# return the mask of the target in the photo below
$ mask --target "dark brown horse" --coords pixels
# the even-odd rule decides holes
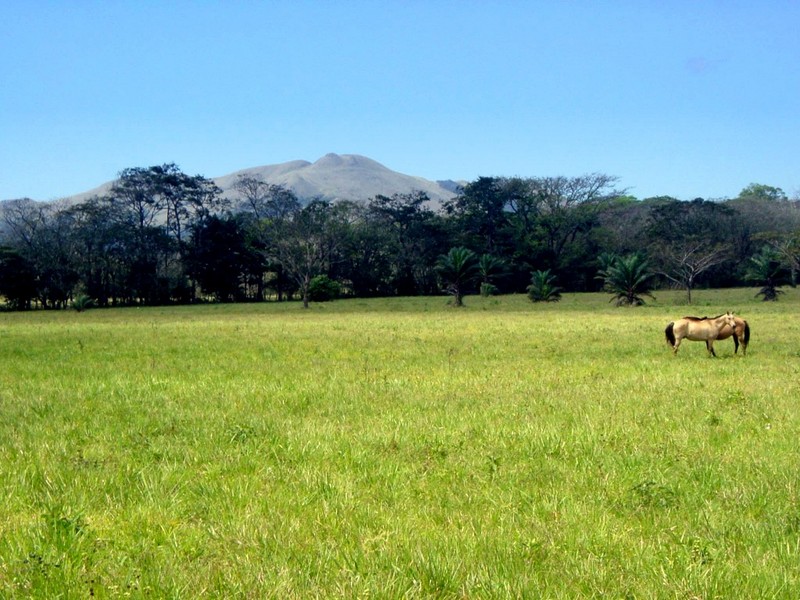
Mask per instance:
[[[713,343],[719,336],[721,330],[726,326],[735,329],[735,322],[733,313],[728,312],[723,315],[712,318],[705,317],[701,318],[688,316],[669,323],[664,331],[666,339],[673,349],[675,355],[683,339],[688,339],[692,341],[705,341],[709,355],[716,356],[713,347]]]
[[[750,337],[750,328],[747,321],[737,316],[734,317],[735,324],[735,328],[732,328],[727,325],[722,328],[717,336],[716,340],[722,340],[732,336],[734,340],[735,348],[735,353],[737,353],[741,342],[743,353],[745,356]]]

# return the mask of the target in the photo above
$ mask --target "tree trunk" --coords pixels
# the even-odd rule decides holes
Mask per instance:
[[[302,290],[303,308],[308,310],[309,306],[309,300],[308,293],[310,285],[310,276],[306,275],[303,281]]]

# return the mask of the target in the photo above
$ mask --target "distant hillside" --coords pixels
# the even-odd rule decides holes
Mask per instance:
[[[380,194],[390,196],[397,193],[425,192],[436,205],[455,196],[453,182],[435,182],[419,177],[398,173],[367,157],[349,154],[342,155],[328,154],[315,162],[295,161],[281,164],[250,168],[214,179],[217,185],[230,197],[236,197],[232,188],[239,175],[259,176],[270,183],[282,185],[292,190],[300,198],[320,197],[330,200],[366,200]]]
[[[459,184],[452,181],[435,182],[419,177],[398,173],[367,157],[351,154],[341,155],[330,153],[313,163],[303,160],[297,160],[279,164],[248,168],[212,179],[222,189],[225,196],[235,199],[236,193],[233,186],[239,175],[259,176],[269,183],[285,186],[293,191],[301,200],[319,197],[329,200],[367,200],[377,195],[388,196],[419,191],[425,192],[436,206],[455,196]],[[110,181],[88,191],[64,198],[68,203],[82,202],[94,196],[108,193],[114,182]]]

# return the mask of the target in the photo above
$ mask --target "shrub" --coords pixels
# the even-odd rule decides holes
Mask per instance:
[[[498,293],[498,288],[493,284],[485,282],[481,284],[480,289],[480,295],[483,297],[487,297],[499,294]]]
[[[544,271],[539,270],[532,272],[531,284],[527,288],[528,295],[531,301],[536,302],[558,302],[561,298],[561,288],[555,285],[555,274],[554,276],[549,269]]]
[[[94,308],[96,305],[95,301],[89,296],[85,294],[79,294],[72,302],[72,308],[78,312],[82,312],[90,308]]]
[[[325,275],[319,275],[310,280],[308,291],[308,296],[309,300],[317,302],[331,301],[339,297],[341,293],[341,284]]]
[[[647,296],[652,298],[652,277],[647,260],[641,255],[636,253],[625,257],[612,258],[607,260],[605,266],[598,274],[604,279],[604,289],[613,294],[612,300],[619,306],[637,306],[645,304],[643,297]]]

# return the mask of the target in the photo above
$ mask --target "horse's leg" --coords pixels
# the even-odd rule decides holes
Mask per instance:
[[[735,332],[733,335],[733,338],[735,346],[735,354],[738,353],[739,345],[740,345],[739,341],[738,336]],[[743,352],[744,354],[744,350],[743,348]]]
[[[680,345],[683,338],[679,336],[675,336],[675,342],[673,346],[673,355],[676,355],[678,351]]]
[[[706,341],[707,345],[707,349],[708,349],[711,356],[716,357],[716,355],[713,346],[713,341],[715,340],[708,340]]]

